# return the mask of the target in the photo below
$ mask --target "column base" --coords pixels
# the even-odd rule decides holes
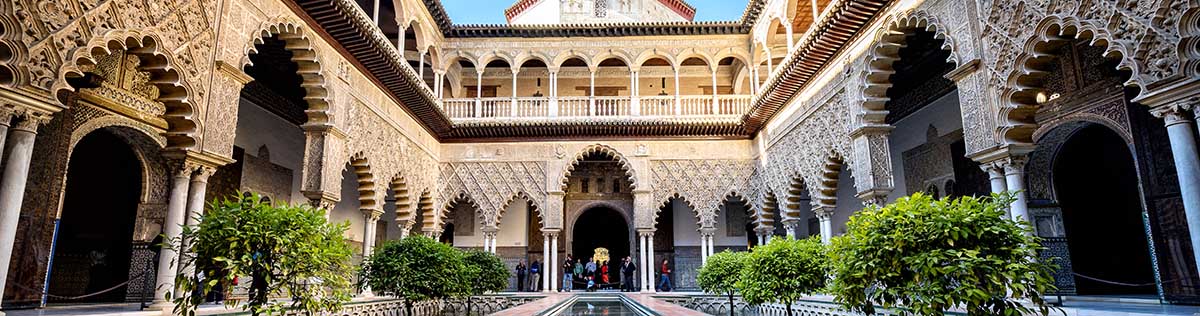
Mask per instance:
[[[173,315],[175,304],[170,301],[163,301],[156,299],[153,303],[146,308],[149,310],[159,310],[163,311],[163,315]]]

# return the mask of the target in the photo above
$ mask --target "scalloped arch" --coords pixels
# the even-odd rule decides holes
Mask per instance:
[[[519,198],[528,201],[536,211],[538,218],[540,224],[545,225],[544,219],[545,215],[543,214],[544,210],[542,206],[542,202],[534,198],[529,194],[523,190],[521,190],[509,196],[498,211],[495,217],[495,222],[498,224],[503,217],[508,206]]]
[[[298,65],[297,74],[302,77],[301,86],[305,91],[304,101],[308,104],[305,113],[308,119],[302,126],[326,126],[334,124],[331,95],[324,77],[320,57],[307,35],[303,26],[298,22],[283,20],[265,22],[257,31],[245,48],[240,67],[244,69],[252,64],[249,55],[258,53],[257,46],[265,43],[264,39],[274,37],[285,42],[284,49],[292,53],[291,61]]]
[[[141,59],[137,69],[149,73],[150,77],[148,83],[158,88],[160,93],[156,101],[163,103],[167,111],[161,116],[169,124],[165,135],[168,150],[189,150],[195,148],[201,139],[200,133],[201,123],[196,118],[198,106],[193,103],[191,86],[183,75],[176,67],[176,58],[164,47],[160,47],[162,42],[156,35],[133,30],[110,30],[93,37],[86,45],[82,45],[69,52],[51,87],[52,94],[61,105],[67,105],[71,94],[77,90],[71,85],[67,79],[85,76],[81,66],[95,66],[99,57],[122,51]]]
[[[899,53],[900,49],[906,46],[907,36],[915,34],[920,31],[925,31],[933,33],[933,37],[944,41],[941,49],[951,52],[947,62],[959,65],[959,61],[953,40],[937,20],[924,11],[898,13],[889,17],[886,26],[876,31],[874,36],[873,47],[866,53],[862,79],[862,98],[859,112],[865,124],[886,124],[886,117],[889,112],[886,108],[886,103],[891,99],[887,96],[887,92],[892,86],[890,76],[896,72],[892,65],[900,59]]]
[[[609,146],[601,144],[595,144],[587,147],[577,153],[564,171],[560,179],[561,186],[559,190],[566,191],[570,175],[578,165],[578,164],[586,155],[595,153],[605,155],[614,159],[625,172],[627,177],[630,182],[631,186],[635,190],[639,188],[639,184],[636,177],[634,169],[625,156],[615,149]]]
[[[378,195],[379,191],[375,189],[377,185],[371,164],[365,154],[361,152],[352,156],[349,162],[349,168],[355,175],[357,179],[356,184],[356,190],[360,204],[360,211],[365,212],[382,212],[381,200]]]
[[[1009,144],[1031,145],[1038,125],[1034,116],[1040,106],[1037,101],[1038,95],[1045,92],[1043,79],[1051,72],[1051,63],[1057,56],[1053,49],[1064,43],[1077,40],[1087,40],[1091,46],[1104,47],[1103,57],[1119,60],[1117,69],[1128,71],[1132,74],[1138,73],[1137,64],[1128,52],[1128,48],[1111,41],[1111,35],[1106,28],[1072,18],[1062,18],[1055,16],[1050,16],[1039,22],[1032,37],[1028,39],[1015,61],[1013,72],[1009,74],[1002,97],[1009,105],[1001,109],[999,115],[1006,124],[999,127],[998,132],[1005,142]],[[1135,75],[1123,82],[1125,86],[1144,87]]]

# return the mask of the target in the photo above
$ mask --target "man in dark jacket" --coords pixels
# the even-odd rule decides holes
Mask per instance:
[[[622,276],[622,281],[623,291],[631,292],[635,292],[634,275],[636,271],[636,266],[628,256],[624,258],[623,264],[621,268]]]
[[[518,264],[515,269],[516,271],[517,281],[516,288],[517,292],[525,291],[525,281],[527,272],[527,268],[523,260],[520,260]]]

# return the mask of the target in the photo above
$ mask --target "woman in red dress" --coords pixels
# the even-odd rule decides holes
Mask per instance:
[[[609,282],[609,266],[607,261],[606,261],[602,264],[601,271],[601,283],[604,284],[608,284]]]

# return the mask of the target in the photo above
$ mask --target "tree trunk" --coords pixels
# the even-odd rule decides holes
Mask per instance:
[[[787,314],[788,316],[792,316],[793,314],[791,307],[791,302],[789,302],[786,304],[786,308]]]
[[[467,310],[466,308],[466,313],[468,316],[471,315],[472,307],[472,296],[468,296],[466,300],[467,300],[466,304]]]
[[[413,312],[413,308],[411,300],[407,299],[406,298],[404,302],[407,313],[407,316],[414,316]]]
[[[735,306],[734,301],[733,292],[728,292],[728,297],[730,305],[729,316],[734,316],[734,312]]]
[[[269,300],[268,291],[268,284],[266,280],[266,271],[257,270],[252,273],[251,290],[252,292],[249,298],[252,306],[261,307],[267,304]],[[258,308],[254,308],[251,315],[258,316]]]

